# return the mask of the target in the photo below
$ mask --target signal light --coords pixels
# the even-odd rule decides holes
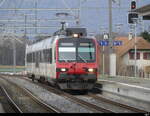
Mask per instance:
[[[131,3],[131,7],[132,11],[134,9],[136,9],[136,3],[137,2],[133,1]]]

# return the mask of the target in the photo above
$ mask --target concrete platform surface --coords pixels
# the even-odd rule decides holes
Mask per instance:
[[[5,113],[5,112],[1,103],[0,104],[0,113]]]
[[[101,77],[99,78],[97,83],[101,85],[101,89],[106,91],[114,93],[128,97],[130,97],[136,99],[143,100],[147,102],[150,102],[150,79],[139,78],[131,77]]]
[[[141,88],[145,89],[150,90],[150,79],[146,78],[142,78],[128,77],[101,77],[97,80],[100,81],[104,81],[118,83],[123,84],[127,86],[138,87],[136,88]]]

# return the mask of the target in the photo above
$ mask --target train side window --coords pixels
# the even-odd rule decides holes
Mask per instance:
[[[27,55],[27,62],[30,63],[32,62],[32,54],[30,53],[28,54]]]
[[[49,61],[51,65],[52,62],[52,48],[50,48],[50,52]]]
[[[30,53],[32,54],[32,64],[34,61],[34,52]]]
[[[39,66],[39,52],[35,52],[35,64],[38,69]]]
[[[42,62],[42,51],[39,51],[39,62]]]
[[[44,50],[42,50],[41,53],[41,62],[44,62]]]
[[[52,48],[48,49],[43,50],[43,57],[44,61],[42,62],[51,63],[52,63]]]
[[[27,62],[29,62],[29,54],[27,54]]]
[[[36,55],[35,57],[35,52],[33,52],[33,63],[35,63],[35,59]]]
[[[56,48],[54,48],[54,62],[56,62]]]

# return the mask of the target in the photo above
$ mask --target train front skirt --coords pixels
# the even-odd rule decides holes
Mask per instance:
[[[60,74],[60,76],[58,80],[57,81],[58,86],[62,89],[66,89],[77,90],[90,90],[94,87],[94,83],[95,84],[97,79],[95,74],[91,74],[77,75],[76,75]]]

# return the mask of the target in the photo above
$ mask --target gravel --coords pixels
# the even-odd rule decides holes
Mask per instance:
[[[0,81],[3,85],[7,87],[8,88],[6,88],[10,96],[13,100],[21,109],[24,113],[42,113],[47,112],[43,109],[40,108],[42,107],[38,107],[40,106],[36,104],[38,103],[36,103],[27,95],[25,95],[27,94],[23,92],[22,89],[19,88],[15,86],[9,86],[9,83],[6,81],[2,79],[0,79]],[[6,109],[7,112],[9,109]]]
[[[126,109],[112,105],[108,103],[98,100],[95,99],[91,97],[85,96],[77,96],[77,98],[81,99],[88,102],[96,105],[105,109],[107,109],[117,113],[134,113]]]
[[[63,112],[70,113],[92,113],[92,111],[90,111],[87,109],[83,107],[78,104],[76,104],[73,102],[72,102],[61,96],[55,95],[57,94],[52,93],[44,88],[39,86],[35,84],[22,79],[20,79],[13,77],[8,77],[9,80],[19,85],[20,86],[24,87],[29,90],[35,95],[39,98],[41,99],[48,104],[58,108],[59,109]]]

